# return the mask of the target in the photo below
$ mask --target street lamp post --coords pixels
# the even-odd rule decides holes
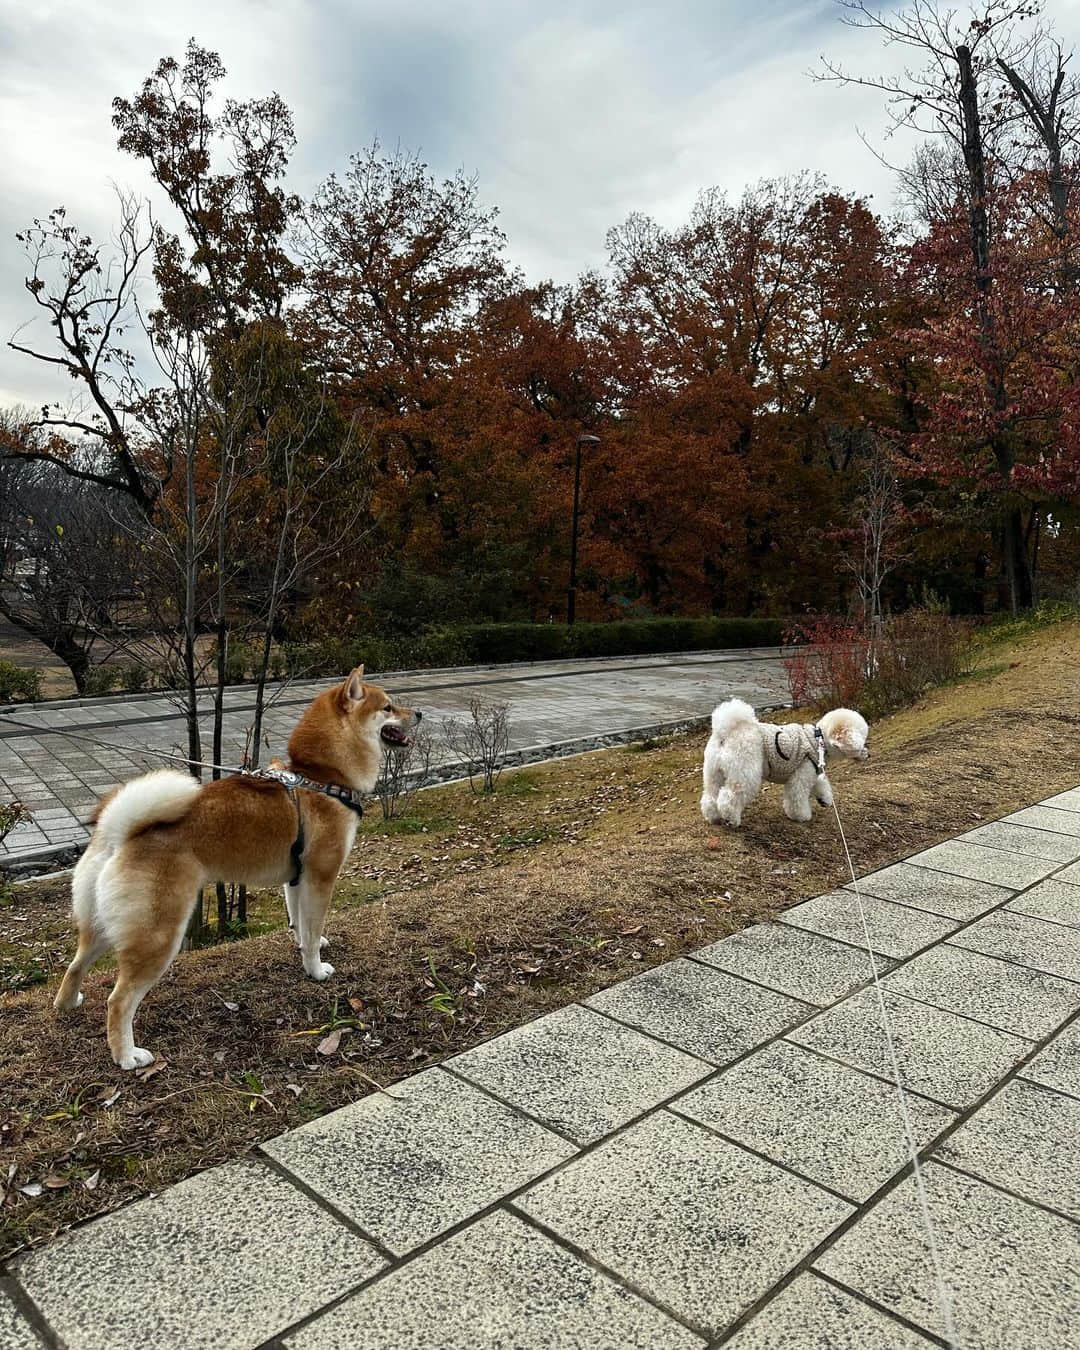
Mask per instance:
[[[580,484],[582,445],[599,445],[599,437],[591,434],[580,434],[577,439],[576,445],[571,535],[570,571],[567,604],[567,625],[574,625],[576,614],[577,555],[579,520]]]

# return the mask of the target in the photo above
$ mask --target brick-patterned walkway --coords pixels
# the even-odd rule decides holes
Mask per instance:
[[[395,1086],[265,1143],[257,1159],[217,1168],[75,1231],[14,1263],[0,1286],[0,1347],[111,1350],[119,1346],[232,1350],[376,1350],[734,1346],[734,1350],[923,1347],[945,1343],[854,898],[848,888],[796,905],[774,925],[759,925],[489,1041]],[[861,883],[877,968],[884,985],[945,1274],[953,1291],[958,1346],[1063,1350],[1080,1341],[1080,787],[879,871]]]

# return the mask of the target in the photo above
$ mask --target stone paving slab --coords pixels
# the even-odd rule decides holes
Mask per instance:
[[[1080,836],[1080,822],[1077,818],[1078,812],[1058,809],[1041,805],[1024,808],[1003,818],[1004,822],[1027,826],[1074,836]]]
[[[1024,892],[1004,907],[1008,911],[1023,913],[1030,916],[1075,927],[1080,927],[1080,886],[1064,882],[1056,876],[1044,881]]]
[[[1080,886],[1080,861],[1060,870],[1054,874],[1054,880],[1078,886]]]
[[[814,1273],[805,1273],[789,1285],[725,1345],[728,1350],[921,1350],[937,1344],[848,1294]]]
[[[1067,809],[1076,812],[1080,812],[1080,787],[1070,789],[1045,799],[1040,805],[1057,809]]]
[[[1060,864],[1049,860],[1014,854],[1001,849],[985,847],[969,841],[952,840],[933,847],[907,860],[910,863],[1017,890],[1027,887],[1053,872]]]
[[[650,1033],[712,1064],[726,1063],[799,1022],[811,1013],[811,1006],[699,963],[680,958],[603,990],[585,1001],[590,1007]]]
[[[43,1343],[11,1299],[0,1290],[0,1350],[43,1350]]]
[[[437,1067],[395,1085],[392,1096],[379,1092],[262,1144],[263,1150],[396,1255],[404,1254],[473,1215],[574,1154],[571,1144]]]
[[[215,1168],[74,1231],[16,1263],[14,1271],[67,1350],[115,1350],[119,1346],[183,1346],[187,1350],[249,1350],[375,1273],[384,1263],[373,1248],[267,1167],[241,1163]]]
[[[883,995],[893,1032],[899,1066],[906,1087],[953,1108],[962,1109],[987,1091],[1033,1048],[1031,1042],[941,1009],[890,994]],[[893,1076],[881,1024],[877,994],[866,989],[789,1034],[791,1040],[889,1080]]]
[[[1004,821],[995,822],[960,835],[956,843],[967,842],[1000,849],[1013,853],[1058,862],[1071,862],[1080,857],[1080,831],[1076,836]]]
[[[718,1077],[678,1099],[671,1109],[702,1123],[854,1202],[865,1200],[904,1165],[908,1156],[896,1086],[782,1041],[766,1047]],[[955,1112],[909,1094],[908,1101],[914,1135],[921,1148],[955,1120]]]
[[[1075,1021],[1061,1032],[1022,1069],[1024,1078],[1080,1098],[1080,1021]]]
[[[1022,914],[1002,910],[987,916],[956,934],[952,940],[956,943],[991,956],[996,956],[1068,979],[1080,982],[1080,931],[1058,924],[1053,924]]]
[[[582,1144],[593,1142],[703,1078],[711,1066],[587,1008],[571,1005],[456,1056],[449,1062],[453,1070]]]
[[[1080,1007],[1080,984],[944,942],[910,962],[883,980],[885,988],[1035,1041],[1047,1036]]]
[[[807,930],[781,924],[757,924],[693,953],[693,958],[801,1000],[823,1007],[872,979],[870,960],[865,950],[829,939]],[[893,962],[876,955],[874,959],[879,976],[891,969]]]
[[[858,886],[860,893],[903,904],[962,921],[970,920],[1003,903],[1014,893],[1012,889],[901,862],[859,879]]]
[[[1076,1345],[1080,1311],[1080,1226],[932,1162],[924,1169],[930,1209],[945,1273],[952,1288],[958,1341],[965,1350],[1065,1350]],[[934,1296],[934,1284],[913,1181],[908,1181],[889,1194],[823,1254],[816,1264],[821,1270],[937,1335],[944,1332]]]
[[[958,927],[959,922],[863,894],[862,909],[873,950],[887,957],[903,958],[949,935]],[[808,929],[865,948],[865,939],[858,897],[851,889],[827,893],[786,910],[780,917],[781,922]]]
[[[1080,1100],[1019,1079],[1009,1082],[936,1151],[939,1158],[988,1181],[1080,1220]]]
[[[549,1350],[553,1346],[576,1350],[689,1350],[706,1342],[515,1215],[498,1212],[475,1222],[283,1340],[290,1350],[471,1350]]]
[[[526,1192],[515,1205],[702,1330],[715,1334],[747,1308],[853,1211],[846,1203],[679,1117],[662,1110],[628,1129]]]

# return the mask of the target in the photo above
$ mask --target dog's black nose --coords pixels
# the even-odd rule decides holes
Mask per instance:
[[[416,709],[415,714],[417,723],[421,722],[423,715],[421,711],[417,710]]]

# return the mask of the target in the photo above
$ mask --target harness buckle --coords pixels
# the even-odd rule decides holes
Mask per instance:
[[[824,735],[818,725],[814,724],[813,729],[815,740],[815,746],[816,754],[815,767],[817,775],[821,776],[825,774],[826,764],[826,747]]]

